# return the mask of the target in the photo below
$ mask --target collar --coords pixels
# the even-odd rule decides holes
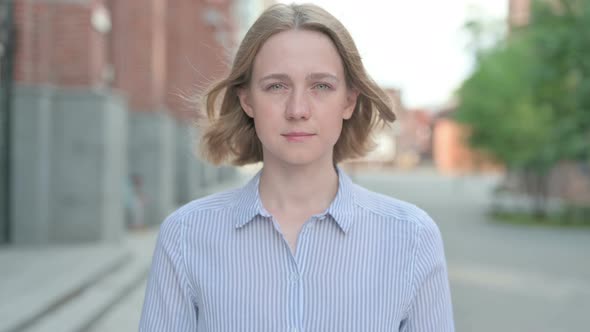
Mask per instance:
[[[354,220],[355,200],[355,185],[347,174],[341,168],[337,166],[339,184],[337,193],[334,199],[326,211],[316,216],[321,217],[328,215],[333,219],[344,233],[348,232]],[[232,207],[236,222],[235,227],[240,229],[258,216],[269,217],[271,216],[263,207],[259,194],[259,185],[262,169],[244,186],[236,191],[233,199],[234,203]]]

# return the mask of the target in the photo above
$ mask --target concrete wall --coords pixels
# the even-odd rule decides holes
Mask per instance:
[[[192,148],[194,134],[191,127],[189,125],[178,123],[176,131],[176,189],[175,202],[177,205],[181,205],[190,201],[195,198],[198,193],[198,189],[200,185],[199,175],[204,164],[197,159],[193,153]]]
[[[175,121],[164,112],[130,112],[129,123],[129,174],[139,176],[142,180],[143,186],[142,190],[145,198],[145,224],[150,225],[156,225],[162,222],[167,215],[174,209],[176,159],[175,154]]]
[[[38,244],[95,241],[102,240],[115,241],[121,238],[124,232],[124,208],[123,185],[127,163],[125,129],[127,125],[126,105],[123,99],[108,92],[83,89],[62,89],[43,86],[28,87],[20,85],[15,88],[14,103],[12,165],[13,169],[12,188],[13,215],[11,241],[16,244]]]
[[[234,167],[226,166],[216,167],[201,159],[197,152],[198,138],[198,133],[195,128],[191,126],[189,122],[177,124],[176,137],[177,164],[176,167],[176,194],[175,201],[178,206],[211,193],[212,188],[222,183],[234,180],[237,173]]]
[[[0,85],[0,246],[8,241],[8,237],[7,230],[9,226],[8,220],[5,216],[7,212],[6,199],[8,195],[7,191],[9,187],[8,183],[9,181],[6,172],[9,161],[8,158],[5,158],[8,147],[8,143],[5,138],[5,134],[9,127],[4,118],[5,112],[9,110],[1,109],[3,102],[2,94],[4,88]]]

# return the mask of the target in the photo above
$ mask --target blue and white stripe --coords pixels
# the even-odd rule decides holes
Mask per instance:
[[[162,223],[151,269],[139,331],[314,331],[420,331],[431,332],[454,331],[452,308],[442,240],[438,227],[426,213],[413,205],[369,191],[352,183],[349,177],[339,168],[339,188],[335,199],[325,213],[314,216],[305,223],[298,238],[295,255],[290,249],[277,223],[263,207],[258,194],[259,174],[242,188],[213,195],[192,202],[177,210]]]

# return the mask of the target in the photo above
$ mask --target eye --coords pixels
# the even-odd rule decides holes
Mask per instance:
[[[314,88],[318,90],[330,90],[332,88],[329,84],[323,83],[319,83],[315,85]]]
[[[284,87],[285,86],[280,83],[273,83],[269,85],[266,88],[267,91],[277,91],[283,89]]]

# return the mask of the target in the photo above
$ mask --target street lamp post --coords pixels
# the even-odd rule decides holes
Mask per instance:
[[[13,13],[13,0],[0,0],[0,104],[3,128],[0,131],[3,135],[3,142],[4,144],[2,160],[3,166],[3,184],[0,190],[3,191],[2,196],[2,201],[3,209],[0,209],[4,223],[0,223],[0,243],[10,241],[11,203],[11,164],[10,160],[11,150],[11,103],[13,72],[14,36]]]

